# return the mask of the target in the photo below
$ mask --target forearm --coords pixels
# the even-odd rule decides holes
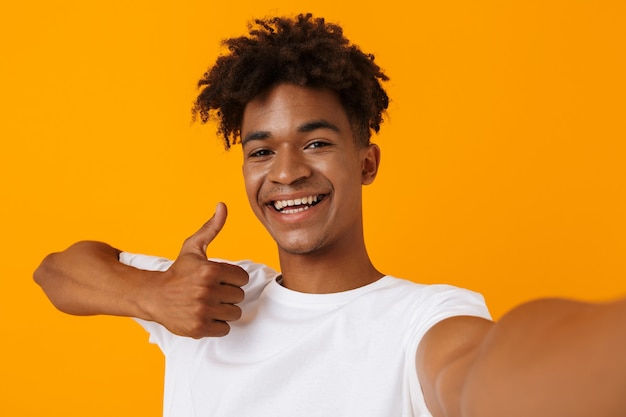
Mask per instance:
[[[605,417],[624,417],[626,411],[626,300],[608,304],[593,305],[561,300],[542,300],[521,306],[502,318],[491,330],[479,349],[476,357],[469,369],[461,397],[462,417],[536,416],[567,417],[598,415]]]
[[[104,314],[147,318],[144,290],[146,281],[153,278],[154,272],[144,271],[124,265],[118,261],[119,251],[104,243],[85,241],[74,244],[64,251],[48,255],[34,273],[34,279],[42,288],[53,304],[61,311],[75,315],[89,315]]]

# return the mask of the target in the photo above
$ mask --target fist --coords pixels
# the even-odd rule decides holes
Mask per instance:
[[[249,279],[247,272],[236,265],[208,261],[206,254],[207,247],[221,231],[227,216],[226,206],[221,202],[217,207],[214,216],[195,233],[186,239],[176,260],[168,270],[164,272],[152,295],[153,316],[155,321],[161,324],[174,334],[196,338],[226,336],[230,330],[229,322],[237,320],[241,317],[241,309],[237,304],[243,301],[245,294],[241,287],[247,284]]]

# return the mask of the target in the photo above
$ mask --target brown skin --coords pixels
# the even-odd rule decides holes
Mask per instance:
[[[435,417],[574,417],[581,416],[624,417],[626,409],[626,300],[595,305],[562,300],[543,300],[520,305],[496,323],[472,317],[454,317],[437,324],[425,335],[416,354],[416,368],[428,406]],[[242,130],[244,159],[243,170],[249,201],[254,212],[277,242],[285,286],[293,290],[315,293],[343,291],[369,284],[382,276],[370,262],[363,239],[361,187],[374,181],[381,156],[377,145],[356,146],[346,114],[334,93],[282,84],[256,97],[246,106]],[[47,256],[35,273],[35,278],[58,309],[73,314],[110,314],[136,317],[157,321],[174,333],[189,337],[223,336],[229,332],[228,322],[239,319],[241,312],[236,304],[244,299],[241,287],[249,281],[246,272],[235,266],[207,261],[206,248],[220,231],[226,219],[226,207],[220,203],[213,218],[185,242],[176,261],[167,272],[141,271],[118,263],[118,251],[103,243],[81,242],[60,253]],[[311,195],[324,196],[318,204],[302,212],[280,213],[268,204],[276,200],[293,200]]]
[[[350,124],[337,96],[328,90],[316,90],[284,84],[256,97],[246,106],[242,127],[243,171],[248,198],[253,211],[277,243],[284,286],[298,291],[313,293],[325,293],[343,291],[367,285],[383,276],[370,262],[364,243],[362,217],[362,185],[370,184],[375,179],[380,159],[380,149],[374,144],[364,147],[356,145]],[[288,214],[276,210],[271,203],[277,200],[294,200],[302,197],[322,195],[323,199],[317,204],[304,211]]]
[[[76,243],[64,251],[48,255],[34,274],[35,281],[41,286],[55,306],[60,310],[73,315],[91,315],[102,314],[135,317],[158,322],[175,334],[197,338],[211,336],[223,336],[229,333],[230,327],[227,322],[237,320],[241,315],[241,309],[235,304],[243,301],[244,293],[240,287],[248,282],[248,274],[238,266],[208,261],[206,257],[207,246],[217,235],[225,222],[227,214],[225,205],[219,204],[213,217],[194,234],[185,241],[174,264],[165,272],[145,271],[130,267],[118,262],[119,251],[104,243],[87,241]]]
[[[515,308],[496,323],[469,317],[459,317],[446,320],[433,327],[421,342],[417,354],[417,369],[429,407],[434,417],[510,417],[535,416],[558,417],[583,417],[591,415],[606,417],[624,417],[626,409],[626,300],[600,304],[592,304],[559,299],[544,299],[530,302]]]

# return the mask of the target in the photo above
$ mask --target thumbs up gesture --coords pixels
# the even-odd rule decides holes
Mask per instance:
[[[241,308],[235,304],[242,302],[245,294],[241,287],[248,283],[248,273],[238,266],[225,263],[212,262],[207,259],[206,252],[209,245],[222,229],[227,217],[226,205],[219,203],[212,218],[195,233],[186,239],[176,260],[167,271],[162,274],[160,284],[155,286],[151,292],[152,302],[150,316],[173,333],[194,338],[223,336],[228,334],[230,330],[229,322],[237,320],[241,317]]]

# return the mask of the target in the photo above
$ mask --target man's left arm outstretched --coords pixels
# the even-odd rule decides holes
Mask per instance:
[[[588,303],[559,299],[543,299],[526,303],[512,310],[496,322],[472,317],[454,317],[435,325],[424,337],[417,351],[417,370],[427,404],[434,417],[573,417],[582,416],[622,417],[626,415],[626,298],[610,303]]]

